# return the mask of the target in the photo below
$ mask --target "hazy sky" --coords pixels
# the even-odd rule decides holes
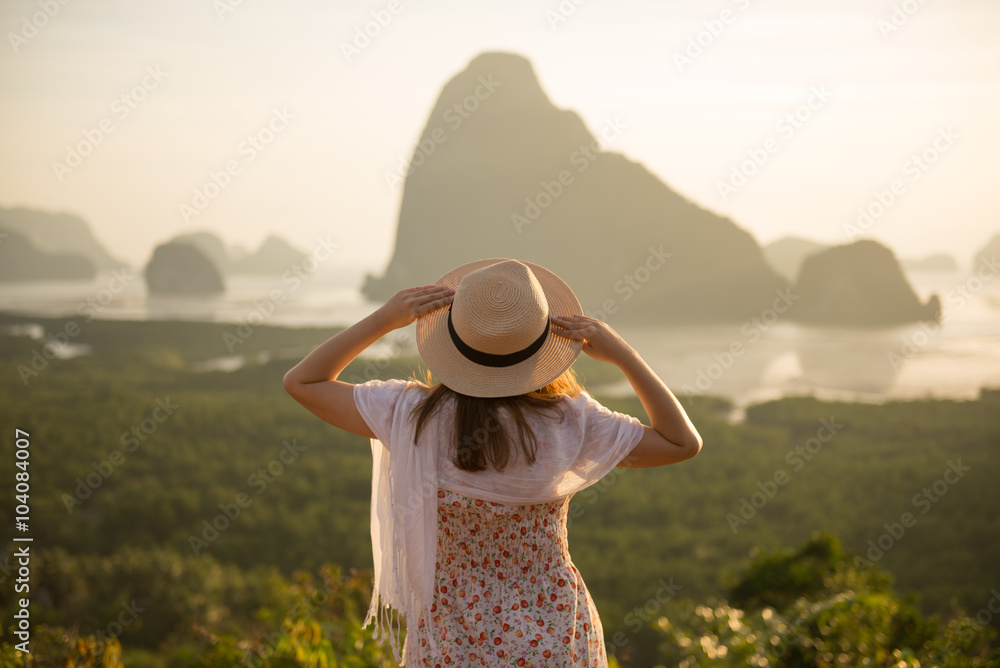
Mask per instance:
[[[0,0],[0,133],[0,205],[71,211],[86,218],[112,253],[144,264],[155,243],[182,231],[210,229],[228,242],[254,247],[272,230],[305,247],[327,233],[343,245],[343,262],[381,270],[391,251],[401,192],[389,188],[384,175],[409,156],[442,85],[482,50],[509,50],[529,57],[555,105],[577,111],[594,132],[612,115],[629,126],[609,147],[648,167],[675,190],[747,228],[763,244],[790,233],[832,243],[849,242],[861,206],[879,212],[878,192],[888,205],[885,214],[855,230],[884,241],[904,257],[951,251],[966,266],[972,252],[999,231],[1000,165],[1000,4],[994,0],[729,0],[714,2],[615,0],[407,0],[360,2],[233,0],[68,0]],[[239,169],[200,212],[185,218],[180,205],[195,206],[195,194],[230,163]],[[350,62],[343,49],[374,14],[392,18]],[[766,162],[727,196],[719,189],[753,153]],[[82,143],[89,152],[77,165],[67,149]]]

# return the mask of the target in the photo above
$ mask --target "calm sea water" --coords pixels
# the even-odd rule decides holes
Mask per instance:
[[[942,297],[946,316],[941,326],[924,323],[888,328],[860,330],[802,326],[763,314],[758,321],[723,326],[641,327],[613,320],[609,322],[631,343],[674,391],[713,394],[729,397],[739,406],[792,394],[810,394],[824,398],[870,401],[921,397],[976,398],[981,387],[1000,387],[1000,280],[983,280],[967,273],[918,273],[910,276],[911,285],[924,300],[933,292]],[[270,278],[232,277],[224,294],[208,297],[164,297],[148,295],[141,275],[125,282],[106,273],[90,282],[38,282],[0,285],[0,310],[37,315],[94,315],[98,318],[140,320],[179,319],[236,323],[246,321],[289,326],[348,325],[367,315],[379,305],[365,302],[354,285],[318,274],[297,285]],[[413,326],[396,334],[390,345],[385,342],[370,349],[369,354],[412,349]],[[220,355],[219,368],[238,366],[238,361]],[[22,333],[39,336],[37,328]]]

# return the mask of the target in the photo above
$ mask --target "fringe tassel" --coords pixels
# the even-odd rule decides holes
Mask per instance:
[[[389,490],[379,489],[379,497],[372,500],[378,504],[388,499],[388,527],[391,533],[392,574],[381,573],[383,592],[379,591],[379,582],[375,583],[372,599],[363,629],[374,619],[373,639],[383,642],[389,639],[395,659],[404,667],[411,653],[423,654],[419,649],[418,627],[421,614],[425,620],[425,634],[431,652],[438,654],[438,646],[431,628],[431,600],[420,602],[414,590],[423,588],[426,599],[433,599],[433,581],[427,583],[424,572],[414,573],[409,570],[404,538],[407,528],[404,521],[396,515],[397,494],[409,495],[410,489],[398,490],[397,467],[401,462],[386,453],[390,460],[375,459],[378,470],[373,470],[373,493],[380,485],[386,485]],[[426,494],[417,493],[419,522],[430,522],[436,534],[436,517],[425,505],[431,502],[436,510],[436,497],[428,501]],[[409,478],[418,467],[411,459],[402,463],[407,467],[403,474],[405,482],[413,483],[418,477]],[[428,457],[434,455],[425,449],[419,453],[412,451],[407,454],[412,458],[419,456]],[[400,649],[400,644],[404,619],[407,625],[406,639]],[[432,474],[437,475],[432,459],[424,468]],[[397,607],[395,609],[381,594],[386,594]],[[378,442],[373,440],[373,454]],[[396,613],[394,630],[392,613]],[[401,501],[409,502],[408,496]],[[430,558],[433,564],[433,553]]]
[[[380,604],[377,590],[373,595],[368,614],[362,627],[366,629],[373,620],[375,624],[372,633],[373,640],[384,645],[388,641],[393,652],[394,658],[401,666],[405,665],[405,645],[401,650],[400,643],[402,616],[401,612],[392,608],[387,604]]]
[[[373,639],[383,644],[388,640],[395,659],[403,667],[412,652],[413,643],[418,643],[418,618],[411,623],[407,620],[407,633],[401,649],[400,642],[405,612],[393,608],[388,604],[382,604],[378,592],[374,591],[367,615],[362,628],[367,628],[374,620]],[[429,631],[431,624],[431,605],[424,605],[422,615],[426,625],[425,632],[430,650],[434,654],[438,654],[438,647],[434,632]],[[407,597],[414,611],[419,607],[413,594],[408,593]]]

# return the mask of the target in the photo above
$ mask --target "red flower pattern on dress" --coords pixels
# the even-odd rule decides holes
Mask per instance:
[[[429,624],[422,617],[415,632],[420,650],[429,654],[427,639],[432,633],[440,651],[436,656],[423,655],[414,665],[433,666],[521,666],[539,668],[579,666],[606,668],[607,662],[601,622],[585,584],[569,555],[566,526],[569,497],[526,506],[505,505],[473,498],[446,490],[438,491],[438,541],[436,571],[436,599],[432,607],[433,616]]]

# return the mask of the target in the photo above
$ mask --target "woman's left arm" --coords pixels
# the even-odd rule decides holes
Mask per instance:
[[[353,396],[354,384],[336,380],[340,373],[362,352],[389,332],[408,325],[418,318],[450,304],[455,290],[438,286],[423,286],[399,291],[375,312],[321,344],[284,375],[283,384],[287,392],[301,404],[323,420],[345,430],[370,438],[375,437],[357,409]]]

